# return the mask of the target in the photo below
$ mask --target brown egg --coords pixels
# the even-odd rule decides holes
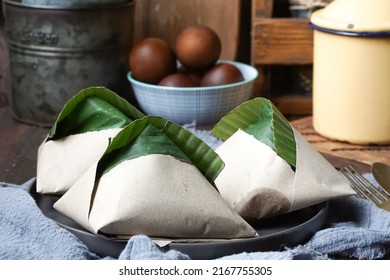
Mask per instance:
[[[178,59],[187,70],[191,71],[202,71],[214,65],[219,58],[222,48],[220,39],[215,31],[209,27],[204,25],[197,25],[188,27],[181,32],[177,37],[175,45],[176,53]]]
[[[157,84],[161,86],[180,87],[194,87],[198,86],[194,80],[189,76],[185,74],[181,73],[174,73],[172,74],[171,74],[162,79],[162,80]]]
[[[221,63],[214,66],[203,75],[200,85],[203,86],[213,86],[229,84],[243,81],[244,79],[242,74],[240,70],[235,66],[231,64],[225,63]]]
[[[200,86],[201,78],[202,78],[202,74],[197,73],[193,72],[190,72],[186,74],[195,82],[196,86]]]
[[[172,48],[163,40],[158,38],[150,37],[151,38],[146,38],[135,44],[130,53],[129,58],[129,62],[130,70],[132,73],[133,78],[139,81],[152,84],[156,84],[164,77],[172,73],[176,72],[176,56]]]
[[[204,73],[202,72],[191,72],[186,69],[185,68],[181,66],[178,70],[178,73],[181,73],[187,75],[195,81],[197,87],[198,85],[199,87],[201,79]]]

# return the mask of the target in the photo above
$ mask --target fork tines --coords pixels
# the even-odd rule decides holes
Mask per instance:
[[[349,165],[341,169],[342,174],[347,178],[350,183],[352,188],[354,189],[358,196],[358,197],[367,199],[376,204],[380,204],[390,199],[390,194],[382,188],[375,186],[357,171],[353,167]]]

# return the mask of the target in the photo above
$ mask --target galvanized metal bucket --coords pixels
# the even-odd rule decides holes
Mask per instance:
[[[114,91],[128,99],[132,99],[131,92],[126,76],[128,69],[128,56],[133,42],[134,10],[134,5],[133,1],[122,4],[76,8],[63,8],[59,7],[27,5],[14,1],[4,0],[4,11],[7,39],[9,49],[12,92],[12,112],[15,119],[32,124],[46,126],[51,126],[65,103],[74,95],[82,89],[92,86],[104,86]]]

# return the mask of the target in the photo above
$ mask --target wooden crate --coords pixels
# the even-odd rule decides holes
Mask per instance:
[[[286,18],[272,18],[272,13],[274,5],[274,0],[252,0],[252,28],[251,51],[251,63],[258,69],[261,76],[257,82],[256,87],[256,91],[258,95],[266,97],[272,100],[285,115],[310,115],[312,112],[312,101],[311,96],[305,96],[289,92],[277,92],[273,91],[272,78],[272,67],[277,66],[311,66],[313,62],[313,32],[308,23],[308,19]]]

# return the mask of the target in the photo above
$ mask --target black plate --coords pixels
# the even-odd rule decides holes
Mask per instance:
[[[187,243],[171,243],[164,248],[168,250],[173,249],[180,251],[188,255],[193,259],[213,259],[228,255],[236,254],[244,252],[269,251],[275,251],[280,250],[286,247],[292,247],[306,242],[314,233],[322,228],[326,220],[328,209],[328,203],[324,202],[313,206],[272,218],[262,220],[252,225],[260,235],[254,238],[236,240],[209,242]],[[54,209],[53,205],[58,198],[42,195],[36,192],[34,181],[28,190],[45,216],[51,219],[77,236],[80,240],[86,244],[90,251],[95,253],[102,257],[109,256],[117,258],[126,245],[126,242],[114,241],[107,238],[90,233],[72,220]]]

